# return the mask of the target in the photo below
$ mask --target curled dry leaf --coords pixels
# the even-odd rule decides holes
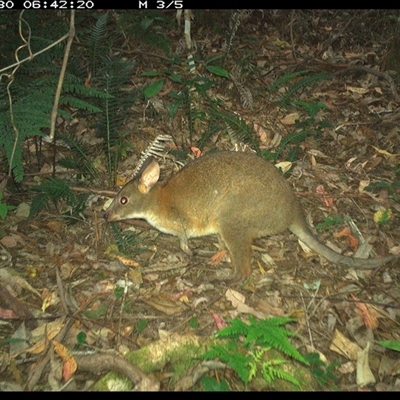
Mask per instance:
[[[348,238],[349,246],[353,249],[357,249],[359,245],[359,242],[357,238],[351,234],[349,227],[345,227],[342,231],[335,233],[334,236],[335,238],[339,238],[344,236]]]
[[[64,381],[68,381],[75,372],[77,368],[77,364],[74,357],[72,355],[64,345],[59,342],[55,340],[53,340],[54,349],[58,356],[62,359],[63,363],[63,377]]]

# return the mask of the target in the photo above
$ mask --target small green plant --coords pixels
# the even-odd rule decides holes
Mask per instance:
[[[280,357],[271,356],[270,350],[275,349],[303,364],[308,365],[308,361],[302,356],[290,342],[288,338],[297,335],[282,326],[295,320],[288,318],[280,318],[276,317],[259,321],[250,315],[249,325],[238,319],[232,320],[231,325],[218,332],[217,337],[224,340],[219,344],[214,346],[201,357],[208,359],[219,358],[230,366],[235,371],[246,386],[259,374],[266,382],[271,383],[277,378],[284,380],[291,383],[298,388],[300,388],[300,384],[296,378],[289,372],[283,369],[282,365],[289,362]]]
[[[30,217],[35,215],[44,208],[48,208],[52,202],[59,213],[66,217],[70,218],[71,223],[82,219],[81,214],[85,208],[85,203],[88,196],[88,193],[75,194],[70,188],[68,184],[63,180],[51,178],[33,188],[33,190],[40,192],[33,198],[30,211]],[[67,207],[67,211],[63,211],[59,208],[63,201]]]
[[[294,100],[294,96],[313,86],[313,85],[324,80],[330,79],[330,75],[325,73],[309,74],[309,70],[305,70],[296,72],[284,74],[284,75],[280,77],[271,84],[267,86],[267,90],[272,94],[277,94],[278,96],[276,103],[279,107],[286,108],[292,104]],[[282,94],[282,88],[285,88]]]
[[[289,154],[285,157],[290,161],[296,160],[298,151],[300,145],[307,137],[312,136],[316,137],[321,134],[322,130],[327,127],[333,127],[327,120],[317,120],[317,113],[327,107],[324,103],[312,101],[296,100],[295,96],[300,94],[317,83],[330,78],[328,74],[320,74],[310,75],[308,71],[298,71],[300,72],[288,73],[279,78],[266,88],[271,94],[277,97],[275,101],[276,105],[284,109],[294,109],[298,111],[300,115],[299,119],[295,121],[295,130],[284,137],[274,152],[266,151],[265,157],[274,161],[278,159],[283,151]],[[285,88],[284,92],[281,88]]]
[[[305,359],[309,362],[310,366],[310,371],[316,380],[318,384],[322,387],[331,386],[338,379],[333,371],[341,364],[338,362],[334,362],[328,365],[321,360],[318,353],[310,353],[305,355]]]
[[[392,210],[390,209],[383,209],[376,212],[375,212],[374,216],[374,220],[378,225],[382,225],[387,224],[389,223],[393,214]]]
[[[212,377],[204,376],[201,381],[203,386],[204,391],[211,392],[230,391],[229,385],[228,384],[226,380],[222,380],[218,382],[213,378]]]
[[[141,235],[140,231],[139,233],[130,231],[121,231],[116,223],[111,223],[111,228],[118,248],[118,252],[126,256],[130,257],[145,250],[144,248],[140,247],[142,240],[140,236]]]
[[[148,321],[144,319],[140,319],[137,324],[136,329],[136,334],[140,334],[148,325]]]
[[[343,223],[343,219],[341,217],[337,216],[334,216],[330,217],[324,218],[323,222],[320,223],[315,226],[315,229],[318,230],[324,230],[337,224],[339,224]]]
[[[2,197],[3,195],[1,191],[0,192],[0,218],[4,220],[6,217],[9,211],[15,209],[15,206],[7,205],[7,204],[2,202]]]

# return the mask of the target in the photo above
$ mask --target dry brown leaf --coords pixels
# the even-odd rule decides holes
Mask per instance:
[[[232,289],[228,289],[225,295],[227,300],[231,302],[232,305],[238,313],[246,314],[250,314],[262,319],[266,317],[266,315],[262,313],[257,311],[251,307],[246,304],[245,303],[245,296],[238,292]]]
[[[297,120],[300,118],[300,114],[296,112],[287,115],[282,119],[279,121],[284,125],[294,125],[296,120]]]
[[[226,258],[228,254],[227,250],[220,250],[212,256],[209,260],[209,265],[215,266],[219,264],[223,261],[227,259]]]
[[[42,339],[38,341],[32,346],[17,353],[12,355],[14,358],[21,354],[26,352],[32,354],[39,354],[43,352],[46,348],[47,344],[59,333],[62,327],[62,321],[59,320],[47,323],[31,332],[33,338],[40,336],[44,336],[46,333],[46,338]]]
[[[377,316],[377,312],[366,304],[359,301],[359,300],[354,294],[350,293],[350,297],[354,300],[356,305],[361,311],[363,317],[364,323],[366,326],[372,329],[377,329],[379,325],[378,319]]]
[[[202,156],[202,154],[201,150],[196,147],[192,146],[191,145],[190,149],[192,153],[195,157],[196,158],[198,158]]]
[[[158,294],[158,295],[151,298],[146,299],[142,299],[143,302],[149,305],[157,310],[166,314],[167,315],[174,315],[179,314],[183,312],[185,308],[181,303],[174,302],[168,297],[162,294]]]
[[[381,154],[390,161],[395,163],[396,162],[395,159],[400,156],[400,154],[394,154],[390,153],[385,150],[380,149],[377,147],[371,145],[377,152]]]
[[[22,277],[15,275],[10,274],[7,269],[3,268],[0,268],[0,280],[3,284],[7,284],[9,285],[15,290],[18,288],[22,288],[27,290],[31,292],[40,298],[41,298],[41,296],[39,292],[35,289],[25,280]]]
[[[353,93],[360,94],[364,94],[369,92],[369,89],[358,87],[357,87],[346,85],[346,89]]]
[[[69,380],[76,371],[77,369],[77,364],[75,359],[65,346],[59,342],[55,340],[53,340],[54,349],[58,356],[62,359],[63,363],[63,377],[64,381],[65,381]]]
[[[19,318],[12,310],[4,309],[0,307],[0,318],[7,320],[8,319],[17,319]]]
[[[342,231],[335,233],[334,232],[334,237],[337,238],[343,237],[343,236],[347,237],[349,242],[349,246],[353,249],[357,249],[359,245],[359,242],[357,238],[351,234],[349,227],[345,227]]]
[[[269,143],[271,140],[272,139],[270,134],[263,128],[263,126],[257,123],[253,123],[253,128],[258,137],[259,137],[260,141],[262,144]]]
[[[1,238],[0,242],[4,247],[8,248],[12,248],[16,246],[17,246],[18,243],[25,247],[26,243],[22,237],[16,234],[12,234]]]
[[[345,357],[351,360],[357,360],[357,354],[362,350],[357,344],[353,342],[348,339],[336,329],[335,330],[332,336],[332,341],[329,348],[333,351],[344,356]]]
[[[65,225],[58,221],[50,221],[44,224],[44,226],[48,228],[51,231],[59,233],[62,232],[64,226]]]

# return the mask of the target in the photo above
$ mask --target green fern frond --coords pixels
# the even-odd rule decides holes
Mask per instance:
[[[48,207],[50,202],[57,206],[58,202],[62,200],[69,204],[73,204],[76,200],[75,193],[69,188],[68,184],[61,180],[51,178],[39,185],[38,185],[32,189],[39,192],[41,192],[33,198],[30,213],[30,217],[34,216],[34,215],[40,211],[45,207]]]
[[[71,168],[75,168],[81,173],[85,176],[89,176],[95,180],[98,176],[98,172],[97,170],[88,156],[90,153],[87,147],[83,145],[83,142],[73,135],[64,135],[59,137],[59,140],[63,141],[67,145],[71,151],[73,157],[59,160],[60,165],[67,167],[70,165],[75,165]]]
[[[276,359],[274,360],[270,360],[266,361],[261,364],[261,374],[268,383],[272,383],[276,378],[284,380],[291,383],[301,389],[301,386],[298,380],[291,374],[285,371],[281,368],[276,368],[288,362],[284,360],[280,359]]]
[[[298,131],[290,133],[283,138],[282,139],[280,145],[279,143],[279,148],[283,148],[287,146],[290,143],[298,144],[303,142],[305,138],[306,138],[311,135],[314,131],[312,130],[300,130],[302,131]]]
[[[142,242],[142,238],[140,237],[141,233],[134,232],[128,231],[122,231],[118,226],[118,224],[114,223],[110,223],[113,235],[119,252],[124,255],[130,257],[147,250],[143,247],[139,247]]]
[[[246,336],[249,332],[250,326],[241,320],[236,318],[232,320],[230,325],[224,328],[218,332],[216,336],[219,338],[228,338],[241,336]]]
[[[250,359],[240,352],[236,343],[229,341],[222,345],[218,345],[214,346],[209,350],[201,356],[201,358],[208,359],[213,359],[218,358],[222,361],[228,364],[238,375],[243,382],[247,384],[249,381],[249,370],[248,366],[250,361]]]
[[[60,105],[68,105],[77,109],[82,110],[88,111],[92,113],[99,113],[103,111],[101,109],[86,101],[78,98],[77,97],[67,96],[63,96],[63,97],[60,101]]]
[[[304,71],[299,71],[292,73],[287,73],[282,76],[278,78],[271,84],[266,86],[267,90],[271,93],[275,93],[276,92],[282,87],[299,76],[301,76],[308,73],[310,71],[306,70],[302,70]]]
[[[249,320],[250,324],[249,325],[238,319],[234,319],[231,324],[231,325],[219,331],[216,337],[223,338],[233,338],[241,336],[245,337],[244,345],[248,346],[254,343],[256,345],[266,347],[270,346],[280,350],[285,354],[303,363],[308,364],[305,359],[295,348],[289,341],[287,337],[295,336],[297,335],[281,326],[294,321],[293,319],[284,317],[281,318],[277,317],[258,321],[254,317],[250,316]]]
[[[248,324],[238,319],[231,320],[231,325],[219,331],[216,336],[220,339],[226,339],[215,345],[200,357],[208,359],[218,358],[229,365],[246,385],[260,372],[263,378],[269,383],[273,382],[277,378],[287,381],[300,388],[298,380],[290,373],[280,367],[284,364],[288,362],[283,359],[274,357],[270,360],[271,348],[275,349],[304,364],[309,365],[307,359],[301,355],[289,341],[288,338],[297,335],[282,326],[295,320],[284,317],[276,317],[259,321],[250,315]]]
[[[239,140],[250,145],[259,155],[260,151],[257,139],[252,128],[247,124],[245,120],[235,113],[226,111],[221,111],[219,107],[215,104],[212,104],[212,107],[210,107],[210,117],[215,121],[221,121],[225,126],[225,128],[229,136],[230,136],[235,140]]]
[[[282,97],[276,104],[281,107],[285,107],[289,105],[293,100],[294,95],[305,88],[310,87],[316,83],[326,79],[330,78],[330,75],[325,73],[321,73],[313,75],[307,76],[302,78],[295,82],[292,86],[287,89],[285,93]]]
[[[98,58],[103,56],[105,51],[108,52],[109,49],[106,47],[107,42],[106,38],[108,33],[107,27],[108,17],[108,12],[98,16],[96,23],[92,26],[89,33],[86,37],[84,43],[90,51],[91,67],[92,72],[95,77],[97,74]]]
[[[106,99],[113,98],[113,95],[108,93],[103,90],[94,88],[87,87],[83,85],[80,83],[74,83],[70,82],[72,83],[64,83],[63,86],[63,93],[66,93],[73,94],[71,93],[83,95],[91,98]]]
[[[74,223],[82,219],[81,213],[83,212],[86,206],[86,201],[89,194],[87,193],[82,193],[77,195],[70,189],[68,184],[61,180],[51,178],[32,189],[40,192],[33,198],[29,217],[34,216],[44,208],[48,208],[52,202],[58,210],[59,203],[64,202],[67,207],[66,211],[62,211],[62,215],[67,218],[70,223]]]

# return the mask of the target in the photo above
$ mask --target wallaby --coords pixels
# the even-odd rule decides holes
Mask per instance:
[[[235,276],[240,279],[247,278],[251,275],[252,240],[264,236],[278,234],[288,229],[310,248],[333,263],[366,269],[377,267],[397,257],[393,256],[370,259],[353,258],[341,255],[318,241],[310,230],[299,202],[294,194],[290,185],[274,165],[252,153],[222,151],[202,156],[190,163],[164,182],[159,183],[160,168],[157,162],[153,161],[135,178],[127,183],[119,192],[106,212],[104,217],[109,221],[114,221],[135,218],[145,219],[153,226],[162,232],[178,236],[182,250],[189,255],[188,239],[217,233],[220,243],[228,250]]]

